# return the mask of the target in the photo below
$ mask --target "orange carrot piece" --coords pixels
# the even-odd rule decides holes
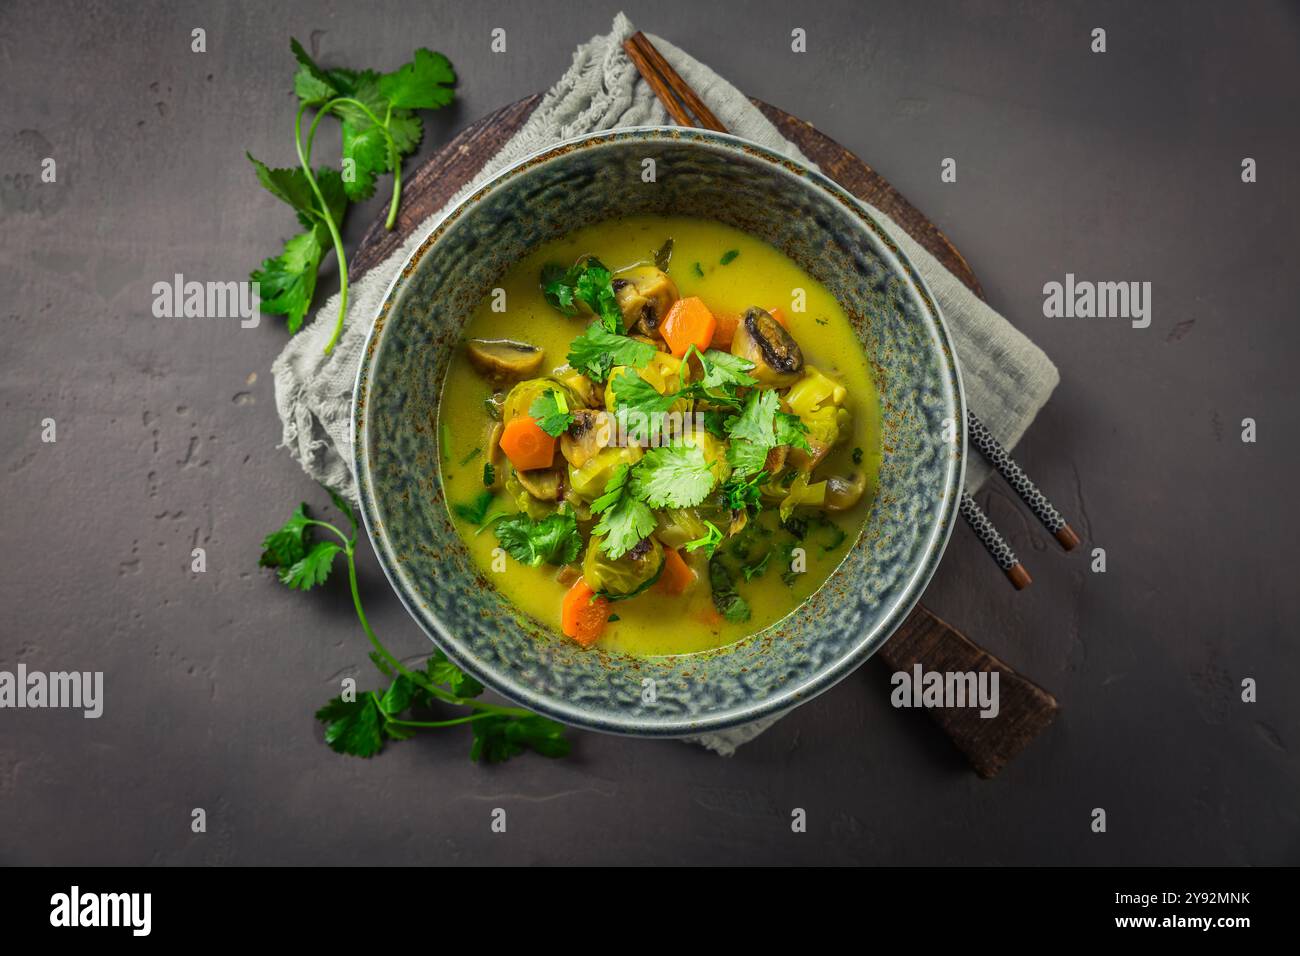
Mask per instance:
[[[685,355],[691,345],[703,352],[709,348],[717,326],[717,320],[699,297],[688,297],[677,301],[672,307],[660,328],[661,335],[668,344],[673,355],[680,358]]]
[[[610,600],[597,596],[580,576],[565,595],[562,602],[562,632],[584,647],[589,646],[602,636],[610,613]]]
[[[726,351],[730,350],[739,321],[739,316],[732,313],[713,313],[717,324],[710,346],[711,348]]]
[[[664,568],[656,587],[663,592],[671,596],[679,596],[685,592],[695,580],[696,576],[695,572],[690,568],[677,550],[666,548],[664,552]]]
[[[517,470],[524,471],[550,467],[554,458],[556,439],[543,431],[534,418],[527,416],[519,416],[506,424],[499,440],[500,447]]]

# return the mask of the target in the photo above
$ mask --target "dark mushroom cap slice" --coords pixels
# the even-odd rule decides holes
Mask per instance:
[[[754,369],[749,373],[763,385],[779,387],[791,384],[803,373],[804,359],[799,345],[786,329],[766,310],[758,307],[752,307],[743,314],[733,341],[732,353],[754,363]]]

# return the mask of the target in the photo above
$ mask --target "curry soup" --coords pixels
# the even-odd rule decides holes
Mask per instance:
[[[582,644],[640,656],[678,655],[720,648],[768,626],[794,611],[838,565],[869,513],[880,460],[879,402],[868,367],[845,312],[822,285],[772,247],[722,223],[690,218],[641,216],[595,224],[547,244],[513,267],[471,316],[445,382],[439,413],[443,483],[456,527],[485,575],[520,610]]]

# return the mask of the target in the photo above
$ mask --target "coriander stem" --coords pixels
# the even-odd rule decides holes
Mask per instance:
[[[334,245],[340,279],[340,301],[338,314],[334,330],[324,349],[325,354],[330,354],[341,333],[347,308],[348,290],[347,260],[340,233],[309,164],[309,158],[304,152],[301,134],[301,120],[308,104],[304,103],[299,106],[295,120],[295,145],[300,164],[318,203]],[[321,115],[319,111],[312,125],[312,134]]]
[[[389,213],[385,225],[387,230],[392,230],[395,224],[401,196],[401,162],[396,149],[395,141],[388,130],[388,125],[391,120],[392,109],[391,102],[387,108],[384,126],[388,138],[390,153],[390,164],[393,170],[393,190]]]
[[[484,712],[476,712],[476,713],[457,718],[440,721],[411,721],[388,717],[386,718],[389,723],[412,727],[435,728],[459,725],[495,715]]]

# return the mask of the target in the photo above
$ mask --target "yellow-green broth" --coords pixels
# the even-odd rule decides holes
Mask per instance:
[[[585,254],[595,255],[614,272],[652,261],[656,250],[671,236],[674,245],[668,272],[683,297],[698,296],[714,311],[740,314],[752,306],[782,310],[806,361],[848,388],[852,428],[818,468],[816,476],[865,470],[869,491],[851,510],[826,514],[827,524],[814,520],[803,543],[807,570],[792,575],[781,554],[774,551],[765,569],[748,581],[737,572],[737,591],[750,604],[751,618],[739,624],[724,620],[715,612],[703,556],[693,556],[692,565],[702,578],[681,597],[668,597],[653,587],[639,596],[610,605],[618,619],[609,623],[597,646],[642,657],[696,653],[731,644],[782,619],[816,591],[844,557],[869,513],[880,461],[879,401],[866,360],[843,308],[820,283],[772,246],[716,221],[680,217],[638,216],[595,224],[542,246],[508,271],[498,286],[505,291],[505,311],[493,311],[493,294],[480,303],[464,330],[464,338],[517,339],[545,349],[541,375],[565,364],[570,342],[583,331],[591,316],[566,317],[548,305],[539,287],[539,273],[546,262],[569,265]],[[469,363],[462,342],[449,370],[440,403],[439,428],[445,447],[441,467],[447,501],[454,506],[480,495],[489,432],[494,424],[484,406],[495,390]],[[453,515],[456,527],[485,576],[520,610],[558,631],[565,585],[557,580],[554,566],[527,567],[505,557],[505,571],[493,572],[493,551],[499,545],[489,526],[485,530]],[[751,566],[769,542],[782,534],[774,508],[766,508],[755,521],[773,533],[748,535]],[[501,492],[491,510],[516,510],[508,495]],[[744,545],[729,539],[720,546],[719,554]],[[797,290],[803,290],[805,309],[795,311]]]

